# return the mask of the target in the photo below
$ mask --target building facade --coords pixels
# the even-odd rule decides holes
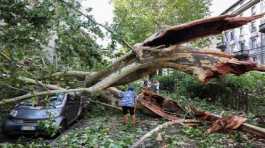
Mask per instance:
[[[265,17],[262,18],[254,21],[238,28],[237,28],[230,30],[224,32],[222,36],[222,42],[221,42],[217,44],[217,48],[220,48],[226,52],[235,55],[248,55],[251,59],[257,63],[261,64],[265,64]],[[265,12],[265,0],[238,0],[236,3],[231,6],[220,15],[235,14],[239,16],[251,16],[263,13]]]

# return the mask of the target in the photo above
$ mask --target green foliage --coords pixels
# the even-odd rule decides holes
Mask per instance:
[[[1,29],[1,36],[0,40],[1,44],[1,48],[7,48],[11,50],[18,52],[22,49],[27,50],[23,53],[30,51],[32,47],[37,47],[41,42],[37,42],[34,40],[43,40],[45,35],[47,35],[49,26],[47,26],[51,18],[53,12],[52,5],[51,1],[44,1],[32,8],[33,4],[28,3],[27,1],[17,0],[2,0],[0,8],[0,17],[2,18]],[[21,54],[20,52],[15,54]]]
[[[42,120],[38,121],[37,125],[42,131],[46,133],[50,136],[52,137],[56,135],[57,134],[59,129],[63,127],[61,127],[57,126],[56,123],[55,118],[50,112],[49,115],[48,119],[44,120]]]
[[[27,138],[26,137],[22,137],[20,138],[19,138],[17,142],[12,144],[13,143],[8,143],[0,144],[0,147],[3,148],[50,148],[53,146],[48,145],[48,142],[45,142],[44,139],[40,138],[34,139],[32,139],[25,144],[23,141],[26,141]]]
[[[205,133],[203,131],[198,128],[186,127],[182,129],[182,132],[186,135],[192,138],[199,137],[203,135]]]
[[[127,85],[123,85],[118,87],[118,89],[123,90],[121,91],[126,91],[128,88],[128,86],[131,86],[134,90],[136,93],[140,93],[142,90],[143,84],[142,80],[138,80],[140,81],[135,81],[131,83],[130,83]]]
[[[193,139],[194,140],[196,140],[197,146],[201,148],[214,147],[223,147],[227,146],[232,143],[234,143],[231,145],[238,146],[244,146],[242,147],[249,145],[248,141],[242,141],[242,137],[241,137],[240,133],[236,133],[224,134],[219,133],[207,134],[207,133],[205,129],[206,128],[183,127],[181,131],[186,136]]]
[[[42,1],[7,0],[1,1],[0,12],[0,16],[1,20],[0,25],[0,72],[15,75],[24,75],[36,78],[40,78],[42,73],[49,73],[60,70],[77,69],[91,69],[97,67],[102,61],[103,63],[102,56],[104,51],[101,48],[96,42],[96,38],[102,38],[104,35],[96,24],[92,22],[94,16],[90,16],[91,20],[86,20],[77,12],[74,9],[80,10],[81,6],[79,2],[75,0],[66,1],[68,5],[59,1],[48,0]],[[51,49],[47,46],[53,46],[56,48]],[[55,45],[51,45],[53,40],[55,40]],[[90,9],[88,11],[89,14]]]
[[[170,93],[171,92],[178,92],[176,93],[180,96],[190,96],[190,90],[193,90],[194,86],[200,85],[199,84],[199,82],[191,76],[179,71],[168,71],[168,74],[161,76],[159,75],[154,78],[156,79],[160,82],[160,86],[161,90],[162,90],[166,91]]]
[[[96,70],[109,63],[103,59],[103,56],[106,56],[106,50],[99,45],[96,40],[105,36],[97,24],[93,22],[94,18],[90,13],[91,9],[88,9],[86,13],[90,19],[85,19],[75,10],[80,10],[81,8],[80,2],[76,0],[65,0],[66,4],[58,0],[44,0],[40,1],[36,0],[2,0],[0,7],[0,76],[0,85],[6,86],[0,88],[0,92],[8,92],[1,94],[0,99],[21,95],[29,91],[26,85],[17,80],[17,76],[23,76],[43,81],[45,83],[49,83],[53,80],[50,81],[46,79],[51,74],[58,71],[77,70]],[[27,91],[18,91],[24,89]],[[7,76],[2,76],[3,73]]]
[[[169,25],[174,25],[183,23],[187,22],[207,16],[209,12],[210,1],[208,0],[156,0],[149,1],[143,0],[113,0],[114,8],[114,15],[115,13],[114,22],[112,27],[118,35],[123,36],[130,44],[134,44],[140,42],[141,42],[154,33],[163,29]]]
[[[78,147],[81,145],[87,147],[101,147],[120,148],[125,147],[132,143],[132,137],[130,137],[130,133],[127,137],[120,137],[120,139],[115,141],[111,138],[109,134],[110,130],[108,127],[104,127],[103,125],[96,125],[92,128],[86,128],[81,131],[77,131],[73,133],[62,137],[61,141],[64,146],[71,147]]]
[[[77,128],[69,133],[64,135],[56,142],[58,147],[73,147],[73,148],[82,146],[85,147],[92,147],[94,148],[101,147],[120,148],[127,147],[133,143],[135,139],[136,135],[143,131],[141,129],[128,126],[122,124],[121,118],[122,114],[114,110],[108,110],[110,109],[103,106],[97,105],[93,105],[89,106],[91,112],[85,117],[87,121],[81,124],[85,127]]]
[[[255,72],[250,72],[240,76],[230,75],[223,77],[217,78],[212,80],[206,84],[202,84],[191,76],[186,74],[182,72],[173,72],[169,72],[166,76],[157,76],[155,79],[159,80],[162,92],[163,91],[167,93],[164,95],[170,95],[174,94],[173,98],[177,98],[179,99],[184,98],[184,100],[188,98],[199,98],[200,101],[206,100],[216,104],[223,104],[225,107],[236,110],[241,110],[247,112],[251,112],[255,114],[262,115],[264,114],[264,102],[265,84],[265,76],[263,73]]]

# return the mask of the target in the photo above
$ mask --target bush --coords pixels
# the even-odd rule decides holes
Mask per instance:
[[[169,74],[164,76],[157,76],[154,78],[160,82],[160,89],[164,91],[171,92],[176,92],[180,95],[187,96],[189,96],[189,90],[192,90],[200,83],[191,76],[182,72],[177,71],[173,71]]]
[[[212,102],[222,103],[226,107],[233,108],[231,109],[246,111],[246,112],[250,111],[257,114],[264,114],[265,110],[263,106],[265,105],[265,101],[263,96],[265,93],[265,74],[257,72],[250,72],[240,76],[230,75],[224,77],[216,78],[210,81],[206,84],[201,83],[195,79],[191,76],[182,72],[175,71],[163,76],[156,76],[156,78],[160,83],[160,87],[161,91],[165,91],[170,93],[174,93],[178,96],[183,96],[186,98],[193,98],[198,97],[201,99],[206,99]]]

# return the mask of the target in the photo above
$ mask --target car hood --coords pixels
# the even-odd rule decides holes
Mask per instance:
[[[50,115],[55,116],[55,117],[60,115],[61,110],[60,108],[48,109],[42,109],[37,107],[25,106],[20,106],[14,109],[15,112],[16,110],[16,116],[14,116],[12,117],[17,119],[32,120],[45,119],[49,118]]]

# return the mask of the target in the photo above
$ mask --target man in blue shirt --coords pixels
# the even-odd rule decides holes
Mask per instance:
[[[124,124],[127,124],[128,122],[128,113],[130,113],[131,119],[131,121],[134,127],[136,123],[135,111],[136,99],[136,93],[135,93],[133,88],[130,86],[129,86],[127,91],[123,92],[120,94],[121,100],[120,104],[122,107],[124,118],[123,116],[124,122]]]

